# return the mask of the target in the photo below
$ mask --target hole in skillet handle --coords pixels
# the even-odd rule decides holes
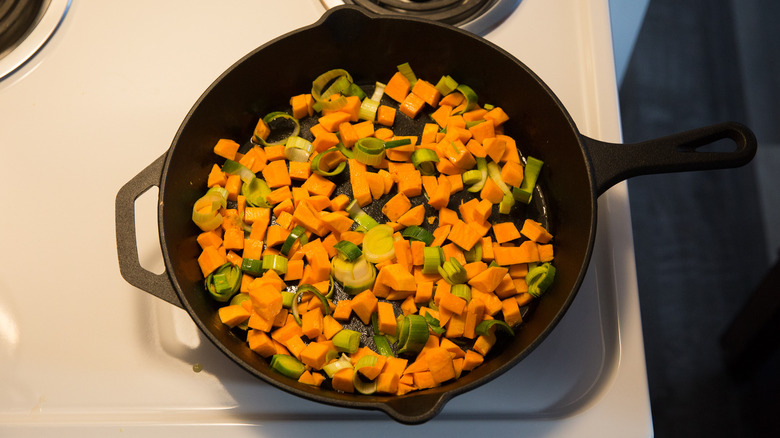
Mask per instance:
[[[738,122],[724,122],[638,143],[628,144],[618,144],[602,142],[585,136],[581,136],[590,162],[592,175],[597,196],[601,194],[618,182],[634,176],[687,171],[722,169],[740,167],[750,162],[755,155],[757,148],[756,137],[750,129]],[[731,140],[736,144],[736,148],[724,148],[724,140]]]

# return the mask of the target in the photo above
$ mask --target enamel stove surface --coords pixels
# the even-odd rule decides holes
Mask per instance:
[[[58,28],[34,57],[0,82],[0,142],[7,155],[1,163],[4,205],[8,206],[0,233],[4,249],[0,269],[0,436],[175,435],[287,436],[318,435],[324,430],[343,436],[393,436],[413,432],[441,438],[469,429],[487,436],[600,437],[646,437],[652,435],[626,184],[618,184],[600,197],[598,234],[592,262],[580,292],[560,324],[532,354],[510,371],[474,391],[453,398],[433,421],[412,428],[395,423],[382,413],[330,407],[291,396],[247,374],[209,343],[185,312],[128,285],[119,274],[114,231],[114,201],[119,188],[167,150],[183,118],[200,95],[220,73],[252,49],[287,32],[315,22],[326,9],[318,0],[193,2],[183,0],[122,2],[74,1]],[[621,141],[607,0],[524,0],[484,36],[525,62],[554,90],[585,135],[607,141]],[[163,273],[156,224],[156,188],[136,201],[139,256],[146,269]]]

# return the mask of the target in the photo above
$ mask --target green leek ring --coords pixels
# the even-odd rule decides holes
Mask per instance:
[[[330,153],[343,152],[337,147],[333,147],[321,153],[317,154],[311,162],[310,167],[312,171],[322,176],[334,176],[343,172],[346,167],[347,161],[341,161],[333,170],[329,171],[324,171],[320,166],[322,158],[326,155]]]
[[[415,168],[420,171],[422,175],[434,175],[436,171],[436,165],[439,161],[438,155],[434,150],[425,148],[419,148],[412,153],[411,157],[411,161]]]
[[[280,118],[288,119],[293,121],[294,127],[291,134],[279,140],[271,142],[255,137],[251,138],[253,142],[262,144],[264,146],[284,145],[290,137],[297,136],[300,132],[300,122],[291,115],[280,111],[270,113],[263,118],[263,121],[268,124],[277,119]]]
[[[345,69],[332,69],[322,74],[313,81],[312,85],[311,94],[320,110],[333,110],[341,108],[346,104],[346,98],[341,96],[337,99],[332,101],[327,99],[331,96],[327,94],[328,90],[324,90],[325,86],[332,81],[336,80],[340,77],[344,76],[350,82],[352,82],[352,77]]]
[[[314,286],[306,284],[299,286],[294,296],[291,308],[291,312],[295,321],[300,325],[302,325],[302,320],[298,308],[298,303],[301,295],[305,292],[311,292],[316,297],[321,300],[324,309],[323,313],[326,315],[330,315],[330,306],[328,301],[326,297],[321,294]]]
[[[514,332],[512,328],[505,321],[498,319],[491,320],[485,320],[479,323],[475,329],[476,334],[484,336],[488,335],[493,327],[494,326],[508,333],[509,335],[514,336]]]

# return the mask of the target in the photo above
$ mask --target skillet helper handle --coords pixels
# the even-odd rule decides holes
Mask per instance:
[[[165,159],[167,154],[163,154],[122,187],[117,194],[115,207],[116,219],[116,237],[120,272],[124,279],[131,284],[178,307],[183,307],[174,289],[167,273],[155,274],[143,268],[140,264],[138,255],[135,213],[135,200],[152,187],[159,186]]]
[[[615,184],[630,177],[642,175],[688,171],[721,169],[739,167],[751,161],[757,151],[757,141],[752,131],[744,125],[734,122],[724,122],[652,140],[630,144],[616,144],[603,142],[584,136],[584,140],[593,169],[598,196]],[[729,152],[696,151],[701,147],[729,138],[736,143],[736,150]]]
[[[402,423],[411,425],[424,423],[435,417],[442,409],[451,396],[444,393],[433,393],[427,394],[422,393],[403,398],[398,397],[386,403],[382,408],[390,417]]]

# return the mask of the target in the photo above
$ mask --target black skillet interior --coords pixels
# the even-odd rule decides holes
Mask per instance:
[[[409,424],[430,420],[452,396],[474,388],[503,373],[529,353],[550,332],[573,300],[586,270],[595,231],[595,194],[579,133],[561,103],[532,71],[501,49],[469,33],[427,21],[370,16],[349,6],[328,11],[319,22],[281,37],[257,49],[228,69],[200,98],[182,124],[169,151],[160,186],[159,226],[166,267],[182,304],[210,340],[245,369],[281,389],[315,401],[342,406],[385,410],[395,420]],[[409,62],[419,77],[433,82],[446,73],[477,91],[481,103],[499,104],[511,117],[505,131],[516,139],[521,153],[542,159],[546,163],[533,204],[526,212],[519,206],[510,218],[520,223],[527,214],[547,224],[555,236],[557,276],[555,286],[542,298],[517,335],[494,353],[483,365],[457,381],[441,387],[397,397],[344,394],[303,386],[270,370],[267,361],[249,350],[242,339],[219,322],[214,303],[203,293],[202,278],[196,261],[199,251],[195,238],[198,231],[190,222],[191,205],[204,191],[206,177],[215,159],[211,148],[220,137],[245,142],[259,117],[286,106],[291,96],[309,92],[314,77],[333,68],[347,69],[359,84],[373,84],[375,80],[386,82],[402,62]],[[380,219],[381,201],[366,209]],[[456,209],[459,198],[453,198],[449,207]],[[340,191],[349,190],[342,184]]]

